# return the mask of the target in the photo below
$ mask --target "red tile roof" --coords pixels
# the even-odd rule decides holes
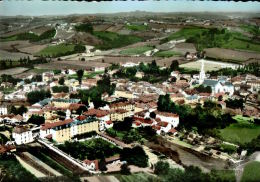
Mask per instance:
[[[164,122],[163,121],[159,122],[156,124],[162,127],[167,127],[168,126],[168,122]]]
[[[83,115],[90,116],[103,117],[107,115],[109,115],[109,111],[105,110],[94,109],[90,109],[82,114],[85,114]]]
[[[167,112],[165,112],[155,111],[156,116],[157,115],[161,115],[167,117],[176,117],[174,118],[179,117],[178,115],[173,113]]]
[[[142,123],[148,124],[152,124],[154,122],[150,119],[146,119],[139,117],[133,117],[134,121],[138,121]]]
[[[41,126],[41,130],[45,130],[59,126],[65,125],[70,123],[73,122],[73,119],[68,119],[66,120],[53,123],[46,123],[42,125]]]
[[[98,160],[94,160],[90,161],[92,160],[85,159],[83,162],[88,165],[92,165],[90,164],[93,163],[95,164],[95,170],[98,171],[98,169],[99,171]]]
[[[78,116],[77,119],[81,121],[85,120],[87,117],[82,115],[80,116]]]
[[[106,124],[110,125],[110,124],[114,123],[110,120],[105,122],[107,123]]]

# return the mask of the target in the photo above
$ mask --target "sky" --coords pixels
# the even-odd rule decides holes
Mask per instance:
[[[0,15],[10,16],[21,15],[37,16],[44,15],[57,15],[80,14],[110,13],[138,11],[159,12],[206,12],[204,11],[213,12],[260,12],[260,2],[228,2],[202,1],[195,1],[179,0],[175,1],[171,0],[167,1],[121,1],[99,2],[89,2],[81,1],[83,2],[71,1],[57,1],[50,0],[46,1],[38,0],[34,0],[30,1],[26,0],[4,0],[0,2]]]

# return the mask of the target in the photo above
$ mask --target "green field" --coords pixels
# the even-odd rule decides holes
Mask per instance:
[[[115,175],[117,179],[121,182],[138,182],[136,181],[143,182],[150,182],[153,177],[153,176],[146,173],[134,173],[136,174],[126,175]]]
[[[125,55],[137,55],[145,53],[145,52],[153,49],[152,47],[148,46],[141,46],[143,47],[139,47],[131,48],[120,51],[120,54]]]
[[[96,31],[92,34],[98,38],[103,41],[103,44],[99,45],[96,46],[97,49],[106,50],[110,49],[115,48],[123,47],[128,45],[142,41],[142,38],[132,35],[121,35],[113,32],[101,31]]]
[[[53,27],[53,29],[48,30],[44,32],[40,35],[34,34],[36,33],[27,32],[21,33],[14,35],[6,37],[2,37],[1,36],[0,41],[4,42],[8,41],[23,40],[28,40],[32,42],[35,42],[47,39],[49,39],[53,38],[56,32],[56,31]]]
[[[207,28],[197,27],[186,27],[174,33],[167,37],[168,38],[163,39],[161,43],[163,43],[167,42],[171,40],[186,39],[186,42],[193,43],[195,44],[198,50],[202,50],[206,48],[210,48],[215,47],[231,49],[248,50],[258,52],[260,52],[260,43],[255,41],[239,32],[233,32],[226,29]]]
[[[157,52],[152,56],[161,57],[167,57],[178,56],[183,55],[181,53],[169,50],[167,51],[161,51]]]
[[[57,45],[52,45],[45,48],[36,54],[38,56],[55,56],[56,58],[56,55],[65,55],[69,52],[73,52],[74,50],[75,45],[69,44],[61,44]]]
[[[126,25],[126,28],[130,30],[137,31],[144,31],[148,29],[148,26],[146,25],[140,25],[135,24],[131,25]]]
[[[255,162],[251,162],[245,166],[242,178],[242,180],[240,181],[245,182],[255,182],[260,181],[260,172],[259,174],[260,168],[260,162],[254,161]]]
[[[257,125],[250,122],[250,118],[239,116],[237,116],[233,118],[237,120],[237,123],[232,124],[229,126],[225,128],[220,130],[220,134],[222,139],[225,141],[238,144],[244,144],[251,141],[253,139],[260,135],[260,125]]]

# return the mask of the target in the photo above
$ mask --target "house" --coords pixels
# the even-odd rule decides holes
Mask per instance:
[[[111,110],[116,110],[121,109],[129,111],[134,111],[135,109],[135,104],[132,102],[126,101],[128,102],[119,102],[111,103],[109,106]]]
[[[83,161],[85,168],[86,166],[88,170],[94,171],[98,171],[99,170],[98,161],[99,160],[92,160],[92,161],[87,159]]]
[[[52,80],[54,77],[54,73],[52,72],[46,72],[42,73],[42,81],[44,82],[48,82],[52,81]]]
[[[111,110],[110,113],[110,120],[113,121],[122,121],[127,117],[129,117],[133,115],[131,111],[128,111],[124,109],[118,109],[114,110]]]
[[[178,126],[179,122],[179,116],[177,114],[166,112],[155,111],[156,117],[156,119],[160,119],[160,121],[167,122],[175,128]]]
[[[66,120],[53,123],[46,123],[41,126],[40,131],[40,137],[43,138],[51,138],[55,141],[59,143],[63,143],[63,142],[72,140],[74,136],[86,133],[91,131],[95,131],[98,132],[99,130],[99,124],[98,120],[94,117],[88,117],[83,115],[81,116],[80,116],[75,119],[66,119]]]
[[[84,116],[89,116],[96,117],[99,121],[99,130],[102,131],[111,126],[111,123],[109,122],[110,120],[110,115],[108,110],[102,110],[96,109],[92,108],[94,109],[90,109],[82,114],[86,115]],[[110,123],[110,124],[105,123],[108,122]]]
[[[28,128],[25,126],[16,126],[13,131],[12,133],[12,137],[15,141],[15,142],[17,145],[26,144],[34,141],[33,134],[32,136],[32,131]]]

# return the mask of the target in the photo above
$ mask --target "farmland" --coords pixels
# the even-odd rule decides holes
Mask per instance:
[[[237,67],[238,65],[230,63],[219,62],[213,61],[204,60],[204,69],[206,72],[209,71],[218,70],[223,68],[232,67]],[[199,61],[191,62],[180,65],[181,68],[196,70],[200,70],[201,66],[201,60],[197,60]]]
[[[68,55],[80,52],[84,52],[85,48],[85,47],[81,45],[67,44],[59,44],[57,45],[51,45],[41,50],[41,51],[35,54],[38,56],[46,56],[55,57]]]
[[[131,25],[126,25],[126,28],[133,31],[144,31],[148,29],[148,26],[146,25],[139,25],[133,24]]]
[[[96,48],[104,50],[115,48],[117,48],[125,46],[138,42],[142,41],[142,38],[136,37],[138,36],[130,35],[120,35],[116,33],[111,32],[101,31],[99,32],[97,31],[92,34],[103,41],[103,44],[99,45],[96,46]]]
[[[205,52],[206,57],[217,60],[228,62],[240,63],[244,63],[249,60],[252,59],[260,59],[260,54],[253,52],[242,51],[234,50],[219,48],[209,48],[204,50]],[[221,55],[220,53],[221,51]]]
[[[259,174],[260,168],[260,162],[254,161],[249,163],[245,166],[242,178],[242,180],[240,181],[245,182],[251,181],[254,182],[259,181],[260,177],[260,172]]]
[[[243,35],[243,34],[236,32],[232,32],[226,29],[209,28],[195,27],[186,27],[172,34],[166,38],[162,40],[162,43],[164,43],[171,40],[180,39],[186,39],[186,42],[192,43],[196,43],[195,44],[198,50],[202,50],[206,48],[210,48],[215,47],[231,49],[246,50],[258,52],[260,52],[260,43],[253,40],[248,37]]]
[[[145,53],[145,52],[153,49],[152,47],[148,46],[141,46],[143,47],[139,47],[131,48],[120,51],[120,54],[125,55],[137,55]]]
[[[239,144],[244,144],[251,141],[253,139],[260,135],[260,126],[252,123],[250,122],[250,118],[238,116],[237,116],[233,118],[237,120],[237,123],[232,124],[229,126],[225,128],[220,130],[220,134],[224,141],[228,141],[229,142]]]
[[[154,56],[161,57],[167,57],[178,56],[183,55],[181,53],[169,50],[167,51],[160,51],[154,54]]]

